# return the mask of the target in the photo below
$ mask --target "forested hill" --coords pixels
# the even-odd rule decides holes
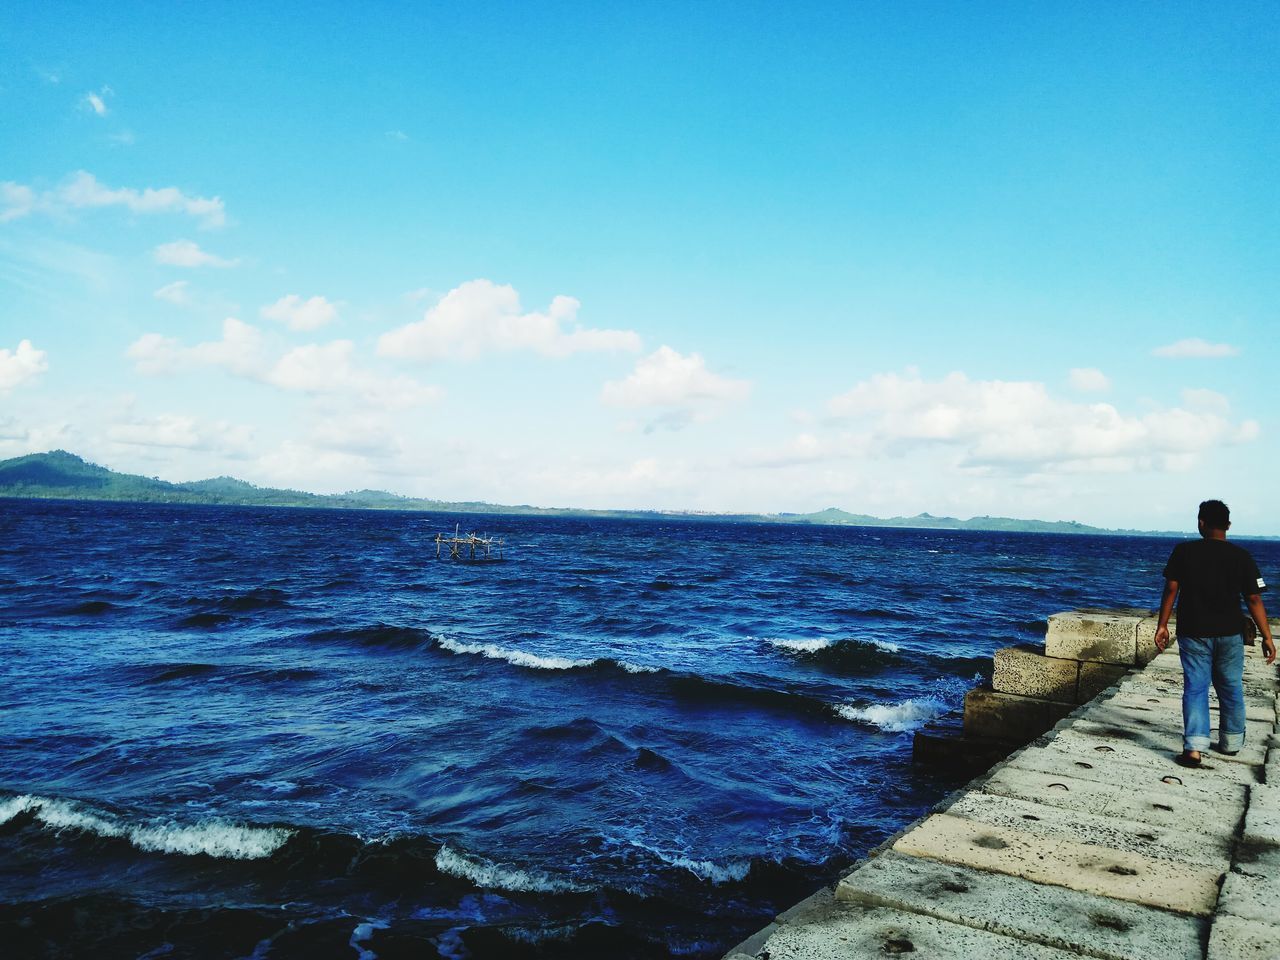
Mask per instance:
[[[832,508],[810,514],[788,513],[764,515],[659,511],[593,510],[504,505],[481,502],[457,502],[405,497],[383,491],[364,490],[328,495],[257,486],[237,478],[223,477],[180,483],[113,471],[65,451],[59,450],[0,461],[0,497],[349,509],[393,509],[437,512],[633,518],[693,518],[711,521],[797,523],[853,526],[1089,534],[1139,534],[1133,530],[1107,530],[1069,521],[1045,521],[983,516],[963,520],[924,513],[910,517],[881,518]]]

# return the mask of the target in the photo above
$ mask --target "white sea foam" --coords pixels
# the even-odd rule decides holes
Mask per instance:
[[[131,842],[140,849],[152,852],[197,855],[201,854],[223,859],[261,859],[269,857],[289,839],[293,831],[275,827],[258,828],[207,820],[200,824],[186,826],[172,823],[130,829],[128,836]]]
[[[833,640],[825,638],[803,639],[777,638],[765,638],[767,642],[776,648],[801,653],[812,653],[832,646]]]
[[[642,665],[627,661],[619,661],[619,664],[626,672],[634,674],[651,673],[660,672],[658,667]]]
[[[134,824],[75,802],[24,795],[0,803],[0,824],[25,810],[34,810],[37,821],[56,831],[73,830],[95,834],[102,837],[125,839],[142,851],[187,855],[203,855],[227,859],[259,859],[268,857],[287,841],[293,831],[272,827],[252,827],[212,820],[187,825],[170,822]]]
[[[749,861],[741,860],[732,860],[722,864],[710,860],[696,859],[680,854],[672,854],[636,840],[630,840],[632,845],[648,851],[664,862],[674,867],[686,870],[703,880],[716,884],[742,880],[749,874],[751,865]]]
[[[459,853],[444,845],[437,853],[435,860],[436,865],[442,872],[468,880],[483,888],[500,889],[516,892],[538,892],[553,893],[584,892],[588,889],[567,880],[492,862],[479,857]]]
[[[874,704],[860,708],[849,704],[834,705],[835,712],[846,719],[870,724],[889,732],[904,732],[913,730],[948,710],[948,703],[938,696],[917,697],[890,704]]]
[[[479,655],[489,658],[503,660],[515,665],[533,669],[552,670],[565,670],[589,666],[594,663],[595,659],[572,659],[556,656],[540,656],[522,651],[509,649],[490,644],[471,644],[454,641],[441,636],[436,640],[440,647],[453,653]]]
[[[776,648],[799,653],[812,653],[835,646],[841,641],[836,639],[822,638],[803,639],[799,638],[763,638],[770,644]],[[897,653],[901,649],[899,645],[888,641],[878,640],[857,640],[856,642],[868,644],[888,653]]]
[[[385,921],[365,921],[356,926],[349,940],[349,945],[358,952],[358,960],[377,960],[377,954],[373,951],[367,949],[362,945],[371,939],[375,930],[388,928],[390,924]]]

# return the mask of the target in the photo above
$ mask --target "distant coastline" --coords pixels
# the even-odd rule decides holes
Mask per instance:
[[[747,522],[944,530],[1130,536],[1186,537],[1186,532],[1099,528],[1072,521],[1047,521],[985,516],[961,519],[924,513],[911,517],[882,518],[833,508],[811,513],[743,514],[647,510],[603,510],[496,504],[478,501],[459,502],[407,497],[374,489],[327,495],[294,490],[261,487],[227,476],[178,484],[139,475],[121,473],[87,461],[67,451],[57,450],[0,461],[0,498],[91,500],[120,502],[390,510],[506,515],[638,519],[694,519],[713,522]]]

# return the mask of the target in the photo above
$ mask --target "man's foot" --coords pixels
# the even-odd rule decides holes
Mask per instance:
[[[1219,746],[1214,746],[1212,749],[1216,752],[1226,756],[1236,756],[1239,752],[1239,750],[1228,750],[1224,749]]]
[[[1194,768],[1200,767],[1202,763],[1202,758],[1199,751],[1187,751],[1185,750],[1174,758],[1175,762],[1180,765],[1185,767]]]

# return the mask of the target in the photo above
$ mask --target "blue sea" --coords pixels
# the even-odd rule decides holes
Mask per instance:
[[[0,500],[0,954],[17,957],[419,957],[714,957],[826,882],[957,786],[911,759],[912,730],[957,707],[1001,645],[1042,640],[1047,614],[1080,606],[1154,606],[1169,539],[944,532],[666,520],[577,519]],[[437,561],[433,536],[456,525],[506,538],[502,561]],[[1253,543],[1265,573],[1280,566],[1280,543]]]

